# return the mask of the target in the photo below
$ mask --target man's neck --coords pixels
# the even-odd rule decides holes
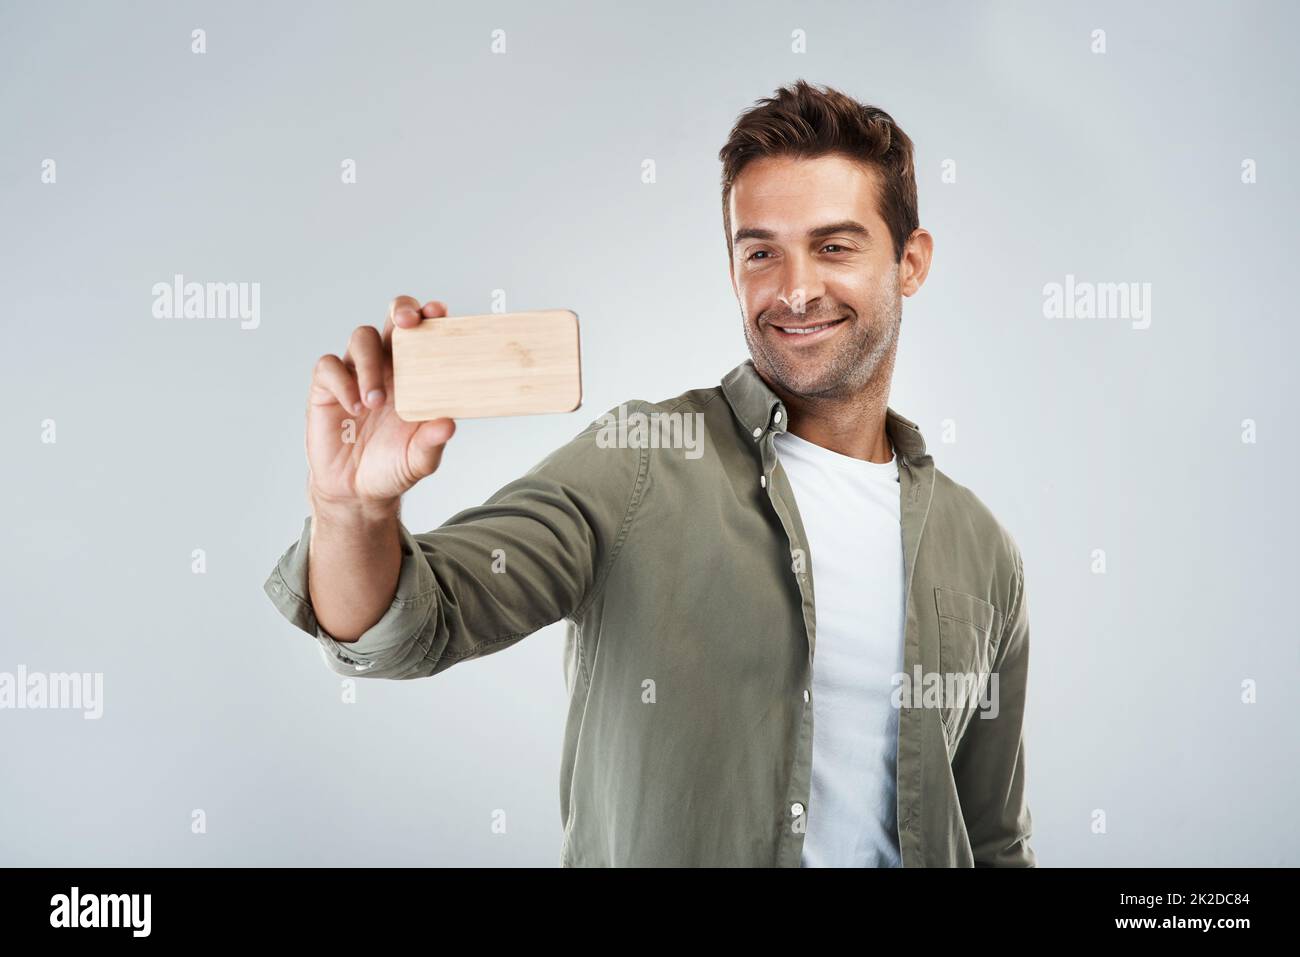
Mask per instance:
[[[785,403],[789,416],[788,430],[800,438],[842,455],[882,464],[892,460],[894,452],[886,427],[888,391],[871,385],[861,393],[846,398],[804,397],[788,393],[777,384],[768,383]]]

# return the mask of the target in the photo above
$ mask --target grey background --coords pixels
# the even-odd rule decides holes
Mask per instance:
[[[510,309],[573,308],[582,318],[586,401],[573,415],[461,422],[439,474],[407,497],[404,520],[418,531],[482,500],[617,402],[711,385],[746,356],[720,228],[717,152],[738,112],[796,76],[833,85],[890,111],[917,142],[921,221],[937,236],[934,266],[922,293],[907,301],[891,405],[920,424],[940,468],[981,495],[1019,542],[1026,560],[1032,631],[1027,787],[1042,864],[1298,864],[1295,409],[1287,394],[1300,333],[1293,324],[1298,76],[1292,46],[1300,21],[1292,4],[748,3],[709,4],[129,4],[0,5],[0,248],[4,349],[0,669],[104,672],[104,718],[63,711],[0,711],[0,864],[484,864],[557,865],[561,840],[558,771],[564,707],[560,626],[427,681],[362,683],[350,706],[309,638],[279,618],[260,585],[306,515],[302,417],[311,364],[400,293],[445,300],[455,313],[486,312],[500,287]],[[198,281],[262,283],[261,325],[153,318],[151,286],[178,273]],[[1153,323],[1044,319],[1042,286],[1065,278],[1153,284]],[[358,184],[340,184],[342,159],[357,160]],[[1242,159],[1258,161],[1258,184],[1242,185]],[[193,28],[207,30],[207,54],[189,52]],[[1092,549],[1106,549],[1108,574],[1090,572]],[[207,574],[191,574],[192,549],[207,550]],[[790,52],[791,30],[807,31],[808,53]],[[57,160],[57,184],[40,183],[43,159]],[[190,833],[192,809],[207,812],[207,834]],[[1242,444],[1242,419],[1258,422],[1258,443]],[[1240,703],[1245,678],[1258,681],[1258,703]],[[506,30],[507,54],[488,52],[495,28]],[[1106,29],[1108,52],[1089,52],[1094,28]],[[40,443],[45,418],[57,420],[57,444]],[[644,158],[656,160],[657,183],[640,182]],[[940,182],[943,160],[957,161],[957,183]],[[507,834],[490,831],[493,810],[507,812]],[[1107,812],[1107,834],[1089,829],[1096,808]]]

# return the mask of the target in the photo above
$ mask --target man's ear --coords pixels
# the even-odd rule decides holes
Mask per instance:
[[[922,286],[929,272],[933,254],[933,237],[926,229],[917,227],[907,239],[899,266],[899,291],[902,296],[909,297],[916,293]]]

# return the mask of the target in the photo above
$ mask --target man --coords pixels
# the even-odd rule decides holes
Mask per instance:
[[[455,425],[448,419],[406,424],[393,413],[390,330],[446,314],[443,303],[396,298],[384,331],[358,327],[344,356],[320,359],[311,386],[307,423],[311,516],[265,584],[281,613],[317,639],[338,674],[402,679],[434,675],[457,663],[499,651],[551,622],[567,621],[565,675],[570,697],[561,771],[562,866],[1036,866],[1024,780],[1023,722],[1028,656],[1028,613],[1020,551],[981,501],[935,468],[919,429],[887,405],[904,298],[922,287],[931,261],[933,237],[919,226],[911,141],[885,112],[801,81],[743,113],[722,150],[724,226],[750,360],[714,386],[659,402],[631,401],[603,416],[523,476],[433,531],[413,536],[398,519],[400,495],[436,469]],[[644,423],[699,423],[696,451],[646,439]],[[343,441],[347,420],[356,421],[355,442]]]

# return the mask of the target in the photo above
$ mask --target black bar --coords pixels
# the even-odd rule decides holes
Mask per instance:
[[[1,870],[0,923],[6,943],[75,937],[77,944],[172,942],[253,944],[262,940],[290,940],[297,944],[396,943],[415,933],[422,946],[450,945],[462,930],[484,935],[475,945],[518,930],[542,946],[574,939],[609,950],[673,926],[704,925],[732,939],[788,933],[806,935],[810,944],[847,931],[866,943],[876,931],[907,934],[919,946],[955,935],[976,946],[1022,939],[1027,943],[1100,938],[1187,942],[1198,938],[1227,946],[1258,930],[1285,931],[1294,869],[1060,869],[1044,867],[1032,870],[960,870],[820,871],[645,869],[602,872],[551,869],[35,868]],[[77,923],[103,915],[117,927],[69,927],[75,910]],[[1205,919],[1244,921],[1240,926],[1198,926]],[[626,930],[610,938],[595,931],[609,922]],[[148,932],[145,936],[144,905],[148,894]]]

